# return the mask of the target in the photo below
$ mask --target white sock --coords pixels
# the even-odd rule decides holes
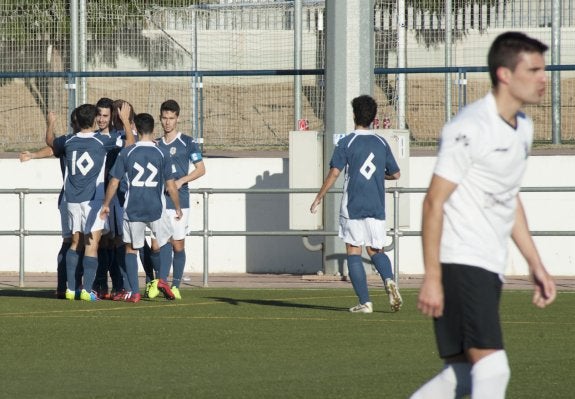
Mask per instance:
[[[472,399],[504,399],[507,385],[510,377],[510,370],[505,350],[501,350],[483,358],[472,366],[471,370],[472,384]]]
[[[412,395],[410,399],[435,399],[439,398],[446,399],[454,399],[461,398],[471,392],[471,378],[470,374],[471,366],[469,363],[454,363],[447,364],[443,370],[420,388]]]

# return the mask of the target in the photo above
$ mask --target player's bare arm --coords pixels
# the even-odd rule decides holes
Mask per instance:
[[[443,208],[444,204],[455,189],[456,185],[449,181],[434,174],[423,202],[422,231],[422,235],[424,266],[425,273],[423,283],[419,293],[418,304],[418,308],[424,315],[432,317],[439,317],[443,314],[444,302],[444,298],[439,251],[443,225]]]
[[[385,180],[398,180],[401,176],[401,175],[400,171],[399,171],[395,173],[390,175],[386,174],[385,175]]]
[[[126,147],[131,145],[135,143],[135,137],[132,133],[132,127],[129,119],[131,111],[131,107],[129,103],[124,101],[121,106],[119,110],[119,115],[123,125],[125,133],[126,138],[125,145]]]
[[[170,179],[166,181],[166,190],[168,193],[174,204],[174,205],[176,212],[176,220],[180,220],[182,218],[183,214],[180,206],[179,199],[178,189],[174,180],[175,179]]]
[[[120,181],[119,179],[112,177],[109,182],[106,192],[105,198],[99,215],[102,220],[104,220],[108,217],[110,210],[110,203],[116,194]]]
[[[45,158],[53,156],[53,151],[51,147],[47,146],[35,152],[25,151],[21,152],[19,155],[20,162],[24,162],[28,161],[32,159],[38,159]]]
[[[554,281],[547,271],[542,262],[531,235],[529,229],[524,209],[520,198],[518,195],[517,200],[516,220],[512,232],[511,237],[528,264],[529,269],[535,285],[533,299],[532,301],[535,306],[543,308],[552,303],[556,297],[556,286]]]
[[[341,171],[336,168],[331,168],[324,182],[310,208],[311,213],[317,213],[317,208],[321,202],[323,198],[329,190],[334,184],[339,176]]]
[[[194,164],[194,170],[193,170],[187,175],[182,177],[175,182],[177,189],[181,188],[185,183],[188,183],[197,179],[205,175],[206,169],[205,170],[205,165],[203,161],[200,161]]]
[[[55,138],[55,129],[56,115],[54,112],[50,111],[47,116],[47,125],[45,135],[45,142],[47,146],[51,147],[53,146],[53,142]]]

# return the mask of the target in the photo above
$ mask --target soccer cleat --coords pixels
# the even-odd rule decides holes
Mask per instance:
[[[171,289],[169,285],[162,279],[158,279],[156,285],[158,290],[162,292],[163,293],[165,298],[169,300],[174,300],[175,298],[174,294]]]
[[[97,293],[98,299],[103,300],[107,300],[112,298],[111,294],[106,290],[100,290],[102,291],[97,291]]]
[[[75,291],[73,291],[69,289],[67,289],[65,293],[65,299],[70,300],[75,300],[76,295]]]
[[[80,294],[80,299],[84,301],[97,301],[99,300],[98,296],[95,291],[88,292],[84,289],[83,288]]]
[[[174,295],[174,298],[177,300],[181,300],[182,298],[178,287],[172,285],[171,290]]]
[[[398,288],[394,280],[390,279],[385,279],[385,290],[389,297],[390,305],[392,311],[395,312],[400,311],[403,301]]]
[[[372,313],[373,311],[373,306],[371,302],[367,302],[364,304],[359,304],[349,309],[350,312],[355,313]]]
[[[124,290],[120,290],[122,291],[118,291],[112,298],[113,301],[123,301],[127,298],[125,297],[129,294]]]
[[[146,285],[146,291],[145,295],[146,297],[151,299],[156,298],[159,294],[158,284],[159,280],[155,279],[150,282]]]
[[[134,294],[131,292],[127,294],[127,298],[124,300],[127,302],[135,303],[139,302],[141,298],[141,294],[140,293],[136,293]]]

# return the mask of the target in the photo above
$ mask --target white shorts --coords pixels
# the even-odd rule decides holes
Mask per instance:
[[[110,212],[108,217],[109,233],[110,237],[121,237],[123,233],[123,229],[124,211],[120,204],[118,197],[115,195],[110,204]]]
[[[68,208],[66,200],[62,198],[62,199],[59,205],[59,209],[61,224],[61,235],[63,239],[67,239],[72,237],[72,232],[70,226],[70,221],[68,212]]]
[[[339,225],[339,237],[342,238],[345,243],[357,246],[368,246],[377,249],[383,248],[387,240],[386,227],[386,221],[372,218],[358,219],[348,219],[340,216]]]
[[[144,246],[146,226],[152,231],[152,237],[156,239],[160,247],[166,244],[172,236],[172,227],[167,218],[162,216],[161,218],[153,222],[133,222],[126,220],[123,221],[123,241],[126,243],[131,243],[134,249],[142,248]]]
[[[173,240],[183,240],[186,236],[188,232],[188,226],[189,208],[182,208],[182,217],[180,220],[176,220],[176,211],[173,209],[166,209],[166,215],[172,226],[173,230]]]
[[[102,220],[99,216],[102,206],[104,200],[94,200],[92,201],[87,201],[80,203],[67,203],[68,210],[69,224],[72,233],[81,232],[79,233],[88,234],[92,232],[102,230],[104,235],[109,229],[107,220]]]

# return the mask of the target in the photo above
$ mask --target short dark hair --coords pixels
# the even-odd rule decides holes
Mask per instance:
[[[499,67],[504,67],[508,68],[512,71],[514,71],[519,61],[519,57],[520,53],[537,53],[542,54],[547,51],[548,46],[536,39],[532,38],[521,32],[510,31],[501,34],[495,39],[490,48],[488,54],[488,66],[491,82],[493,87],[497,87],[499,82],[497,76],[497,71]]]
[[[180,107],[178,103],[174,100],[170,99],[163,102],[160,107],[160,115],[165,111],[167,111],[174,112],[178,117],[180,113]]]
[[[130,110],[129,121],[132,122],[134,121],[135,112],[133,106],[128,102],[119,98],[118,100],[113,101],[112,112],[112,118],[111,116],[112,125],[118,130],[123,130],[123,125],[119,113],[119,111],[123,104],[126,103],[130,106]]]
[[[77,109],[73,109],[70,115],[70,126],[72,130],[72,133],[76,133],[80,130],[81,130],[78,124],[77,117]]]
[[[96,107],[101,108],[107,108],[111,110],[112,110],[113,106],[113,100],[109,98],[105,97],[101,97],[96,104]]]
[[[141,135],[152,134],[154,130],[154,123],[155,125],[154,119],[150,114],[146,113],[142,113],[135,115],[134,120],[137,132]]]
[[[364,127],[369,127],[375,118],[377,111],[377,103],[371,96],[367,95],[361,95],[361,96],[354,98],[351,103],[353,109],[354,119],[355,124]]]
[[[98,114],[98,109],[95,105],[91,104],[83,104],[76,108],[76,117],[79,129],[86,129],[94,127],[94,122]]]

